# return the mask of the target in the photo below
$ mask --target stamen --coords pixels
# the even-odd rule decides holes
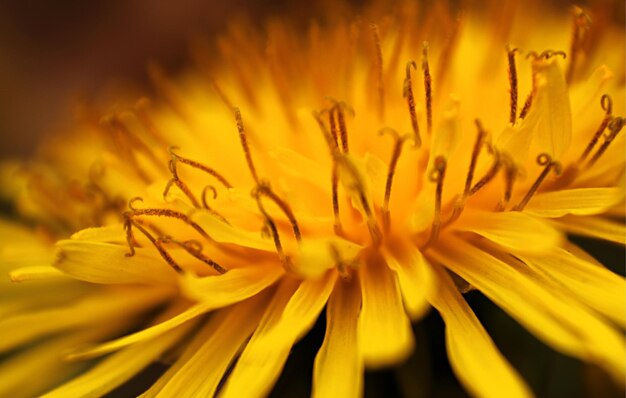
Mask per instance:
[[[508,155],[504,155],[505,175],[505,190],[503,199],[499,203],[496,210],[503,211],[507,207],[509,203],[512,196],[513,187],[519,171],[515,165],[513,161]]]
[[[447,163],[446,159],[442,156],[438,156],[434,162],[434,168],[429,175],[430,182],[436,182],[434,217],[429,238],[422,248],[423,250],[435,243],[438,238],[441,226],[441,211],[443,188],[443,183],[444,181]]]
[[[421,147],[421,140],[415,107],[415,101],[412,86],[411,71],[411,67],[416,70],[417,68],[415,61],[409,61],[406,66],[406,75],[403,86],[403,96],[407,99],[407,103],[411,121],[412,128],[414,135],[413,139],[417,147]]]
[[[172,218],[174,218],[182,221],[194,229],[203,237],[208,240],[213,240],[202,227],[193,221],[186,215],[180,212],[174,210],[168,209],[150,208],[138,209],[134,207],[134,203],[138,201],[143,201],[143,199],[139,197],[135,197],[129,201],[128,207],[131,209],[123,214],[124,217],[149,216]]]
[[[607,149],[611,142],[615,139],[626,123],[626,119],[619,117],[615,117],[609,122],[608,127],[609,131],[607,135],[605,132],[604,137],[605,141],[598,149],[598,150],[594,155],[588,162],[586,166],[588,168],[593,166],[597,161],[604,153]]]
[[[533,74],[533,79],[531,92],[528,95],[519,116],[520,119],[524,119],[527,115],[529,111],[532,104],[533,98],[535,96],[537,88],[536,76]],[[526,57],[526,59],[532,58],[536,60],[540,58],[549,59],[556,55],[566,58],[566,54],[562,51],[547,50],[539,54],[534,51],[529,52]]]
[[[313,116],[316,120],[324,137],[327,142],[333,164],[332,165],[331,186],[332,184],[332,203],[334,219],[334,230],[337,235],[341,235],[342,229],[339,213],[338,190],[338,170],[337,159],[340,155],[337,142],[336,137],[333,137],[324,124],[319,113],[313,111]]]
[[[465,197],[469,196],[470,193],[478,157],[484,141],[487,136],[487,133],[484,129],[479,119],[475,119],[475,123],[477,130],[477,135],[475,143],[473,148],[472,155],[468,172],[465,183],[464,191],[463,196]]]
[[[336,119],[335,115],[337,111],[337,109],[336,105],[332,107],[331,108],[329,112],[329,121],[330,131],[331,135],[338,146],[338,143],[339,138],[338,129],[336,123]]]
[[[536,192],[542,183],[548,175],[553,168],[558,176],[561,172],[561,164],[557,161],[553,161],[551,157],[545,153],[541,153],[537,158],[537,163],[541,166],[545,166],[543,170],[524,197],[513,209],[513,211],[522,211],[532,197]]]
[[[336,158],[338,167],[343,167],[345,171],[349,173],[352,178],[355,182],[349,188],[357,191],[359,198],[359,202],[360,202],[367,219],[368,230],[374,246],[378,246],[382,241],[382,235],[377,224],[371,208],[367,199],[367,196],[364,188],[365,186],[364,182],[362,181],[358,172],[351,163],[347,160],[345,156],[341,155]]]
[[[519,117],[520,119],[524,119],[527,115],[528,111],[529,111],[532,104],[532,100],[534,95],[534,90],[531,90],[531,91],[528,95],[520,113]]]
[[[426,104],[427,122],[427,129],[429,136],[432,132],[432,79],[430,73],[430,69],[428,59],[428,43],[424,41],[423,46],[423,51],[422,67],[424,79],[425,95]]]
[[[209,206],[206,198],[207,192],[207,191],[211,191],[213,195],[213,199],[217,199],[217,191],[214,186],[208,185],[210,186],[205,186],[202,192],[201,198],[203,206],[206,210],[226,224],[231,225],[226,218]]]
[[[176,161],[174,157],[169,163],[169,167],[172,177],[168,182],[164,190],[163,195],[164,200],[165,200],[170,190],[172,185],[176,185],[187,197],[195,208],[199,208],[199,203],[189,188],[184,182],[180,180],[176,168]]]
[[[376,61],[377,79],[378,105],[378,115],[380,120],[384,119],[385,108],[384,97],[384,93],[383,60],[380,36],[378,27],[375,23],[370,23],[370,29],[373,37],[376,53]]]
[[[149,146],[144,143],[137,135],[130,131],[124,122],[120,120],[119,116],[115,115],[108,120],[109,125],[114,129],[122,136],[123,136],[126,142],[132,146],[138,151],[144,153],[147,157],[153,164],[158,166],[161,164],[158,156],[151,150]]]
[[[261,196],[268,198],[278,206],[288,219],[291,225],[295,237],[298,242],[301,242],[302,238],[301,231],[298,224],[294,214],[290,207],[286,202],[273,192],[268,182],[262,181],[256,188],[253,193],[253,195],[259,202]]]
[[[178,272],[182,272],[182,269],[180,267],[171,256],[163,246],[161,241],[159,239],[155,239],[147,230],[136,221],[132,220],[131,216],[126,216],[125,226],[127,233],[127,240],[129,244],[130,252],[125,255],[129,257],[134,256],[135,252],[133,243],[132,227],[137,228],[155,247],[161,256],[172,268]]]
[[[321,132],[327,143],[331,157],[334,161],[340,154],[338,144],[336,139],[332,135],[329,131],[321,118],[321,114],[313,110],[312,115],[317,122]]]
[[[216,178],[224,187],[229,188],[233,187],[222,175],[215,170],[199,162],[178,155],[174,151],[180,148],[173,146],[168,149],[168,150],[173,160],[188,165],[192,167],[200,170]]]
[[[566,81],[569,85],[572,81],[578,61],[584,49],[584,44],[586,33],[590,27],[591,21],[589,17],[581,8],[575,6],[572,8],[573,14],[573,26],[572,37],[570,47],[570,62],[567,69],[566,76]]]
[[[463,193],[455,205],[453,212],[449,220],[448,219],[445,224],[449,224],[459,218],[462,213],[466,202],[470,195],[473,180],[478,157],[480,153],[484,141],[487,136],[487,133],[484,129],[479,119],[475,119],[475,124],[477,128],[477,137],[473,149],[469,167],[466,179]]]
[[[202,245],[200,242],[193,240],[182,242],[176,240],[168,236],[164,236],[158,239],[161,243],[167,244],[169,243],[174,244],[182,248],[195,258],[203,262],[211,267],[219,273],[223,274],[227,272],[227,270],[214,261],[207,257],[202,253]]]
[[[240,137],[241,145],[245,155],[248,167],[255,183],[259,186],[259,178],[255,169],[250,150],[248,145],[247,138],[244,128],[243,122],[239,108],[235,107],[234,112],[236,120],[237,128]]]
[[[258,208],[264,218],[267,229],[264,229],[264,231],[268,231],[273,239],[277,253],[281,261],[286,268],[289,268],[290,261],[288,256],[285,255],[277,228],[275,223],[271,217],[267,212],[264,207],[262,203],[260,195],[255,195],[253,190],[253,197],[256,199]]]
[[[107,127],[116,150],[120,155],[123,158],[129,163],[131,167],[137,174],[140,179],[147,184],[151,182],[151,178],[146,173],[140,166],[136,156],[136,154],[130,142],[120,129],[116,127],[114,122],[115,118],[114,116],[108,116],[101,119],[101,124]]]
[[[491,167],[481,179],[471,188],[469,192],[469,197],[475,194],[481,189],[489,183],[497,174],[502,165],[501,154],[494,148],[489,145],[487,147],[494,158],[494,160]]]
[[[386,232],[389,228],[390,224],[390,219],[389,204],[393,180],[398,161],[401,155],[404,144],[408,138],[407,136],[401,136],[393,129],[388,127],[380,130],[378,135],[390,134],[394,140],[394,144],[388,170],[386,182],[383,206],[382,210],[383,214],[383,226]]]
[[[334,222],[334,230],[335,234],[340,235],[342,234],[343,230],[340,218],[339,212],[338,189],[338,169],[336,163],[337,162],[333,162],[331,179],[332,189],[332,199]]]
[[[343,153],[348,153],[349,151],[348,135],[346,122],[344,110],[348,109],[352,116],[354,116],[354,110],[347,105],[343,102],[338,102],[340,103],[336,103],[336,115],[338,123]]]
[[[510,118],[509,120],[511,124],[514,124],[517,116],[518,87],[517,70],[516,71],[515,55],[518,51],[517,47],[512,49],[507,46],[508,72],[509,70],[510,96]]]
[[[578,162],[580,165],[585,160],[595,146],[599,139],[602,135],[612,118],[612,98],[608,94],[604,94],[601,99],[601,107],[605,112],[605,116],[602,121],[598,129],[595,133],[591,140],[581,155]]]

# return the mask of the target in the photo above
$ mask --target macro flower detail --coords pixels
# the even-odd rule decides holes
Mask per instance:
[[[477,289],[544,343],[563,353],[599,366],[623,388],[625,369],[626,282],[568,239],[570,233],[625,245],[624,210],[624,55],[611,46],[623,38],[623,27],[596,26],[584,11],[575,7],[571,34],[571,14],[558,19],[539,18],[553,28],[548,35],[525,27],[530,11],[506,12],[501,26],[483,26],[491,11],[456,13],[442,5],[401,2],[392,7],[378,4],[361,9],[359,18],[330,11],[304,31],[285,20],[269,22],[263,35],[240,23],[214,45],[194,51],[198,69],[173,80],[155,66],[150,71],[160,97],[117,107],[101,120],[94,109],[85,108],[76,131],[46,145],[40,160],[26,165],[6,164],[2,170],[3,189],[30,227],[5,220],[0,225],[2,267],[16,284],[0,284],[6,307],[0,330],[0,350],[9,354],[0,368],[0,395],[61,397],[105,395],[162,357],[172,364],[142,396],[267,396],[278,378],[292,348],[325,312],[326,333],[314,363],[312,396],[362,396],[364,370],[392,366],[404,361],[416,347],[411,326],[434,307],[444,321],[449,362],[463,387],[476,396],[533,396],[533,392],[500,352],[462,294]],[[33,373],[46,376],[23,388]]]

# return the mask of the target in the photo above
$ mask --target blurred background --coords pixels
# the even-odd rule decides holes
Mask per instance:
[[[70,108],[81,98],[94,98],[113,85],[132,84],[149,91],[146,69],[149,62],[154,61],[172,73],[189,62],[189,39],[198,35],[210,37],[217,35],[233,16],[244,13],[261,21],[266,14],[289,13],[290,18],[304,18],[312,12],[316,3],[275,0],[269,2],[198,0],[119,0],[97,1],[72,0],[48,1],[0,1],[0,158],[25,157],[33,153],[42,137],[55,131],[55,127],[71,116]],[[466,297],[498,346],[540,397],[624,396],[600,370],[555,353],[538,341],[478,292],[470,292]],[[396,368],[366,374],[365,397],[451,397],[466,396],[453,375],[447,360],[442,319],[434,312],[414,327],[417,343],[416,353],[404,364]],[[324,320],[321,319],[310,334],[298,344],[272,394],[276,397],[304,397],[309,396],[313,361],[324,335]],[[623,248],[580,240],[580,244],[623,276],[625,260]],[[135,397],[167,367],[157,362],[130,383],[111,393],[109,397]],[[617,23],[624,24],[624,0],[616,0],[611,7]]]
[[[256,2],[248,0],[183,0],[174,2],[165,0],[120,0],[98,1],[71,0],[49,1],[26,0],[22,1],[0,0],[0,139],[0,157],[28,155],[32,153],[40,136],[51,132],[66,117],[78,98],[92,98],[113,85],[128,84],[147,85],[147,64],[152,60],[171,72],[188,62],[190,38],[196,36],[211,37],[221,31],[232,17],[242,13],[261,19],[265,15],[285,9],[287,1]],[[288,7],[294,16],[306,13],[309,6]]]

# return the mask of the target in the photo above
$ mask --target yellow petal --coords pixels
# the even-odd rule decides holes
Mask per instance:
[[[106,326],[92,328],[76,333],[65,333],[46,340],[40,344],[30,346],[7,357],[0,363],[0,397],[27,398],[39,396],[70,377],[84,370],[88,363],[70,363],[64,362],[59,354],[78,344],[82,344],[102,338],[111,332],[112,328]]]
[[[371,188],[371,182],[367,170],[367,166],[363,160],[348,153],[342,155],[336,160],[338,167],[339,182],[341,183],[342,187],[351,199],[352,206],[359,212],[364,220],[372,227],[376,222],[374,216],[374,206]]]
[[[122,224],[116,224],[107,226],[84,229],[75,233],[71,237],[72,240],[78,240],[96,242],[117,243],[122,244],[126,244],[126,234]]]
[[[377,367],[395,364],[408,356],[412,351],[414,344],[413,336],[409,320],[404,310],[401,294],[395,276],[380,257],[375,257],[359,268],[362,298],[362,309],[359,319],[359,340],[360,350],[366,366]]]
[[[230,270],[224,274],[201,277],[197,277],[190,274],[185,274],[181,279],[181,289],[186,296],[192,299],[206,303],[210,303],[213,308],[219,308],[252,296],[274,283],[279,278],[284,274],[284,270],[280,266],[274,265],[267,265],[258,263],[256,264]]]
[[[212,397],[229,365],[236,355],[247,338],[253,333],[259,322],[263,313],[262,308],[268,301],[269,295],[263,294],[249,299],[230,308],[221,310],[211,317],[207,325],[198,333],[203,336],[203,340],[199,346],[195,347],[190,356],[182,361],[166,382],[155,395],[159,397]]]
[[[55,308],[21,313],[0,321],[0,353],[40,337],[63,331],[93,326],[101,322],[113,322],[118,319],[132,317],[150,309],[168,296],[168,292],[162,289],[136,289],[119,292],[114,291],[94,295],[77,301],[71,305]]]
[[[572,118],[567,85],[556,57],[545,60],[542,56],[532,63],[533,73],[536,85],[536,92],[528,115],[529,119],[538,118],[534,134],[538,147],[548,154],[558,161],[570,145],[572,130]]]
[[[532,132],[537,122],[536,118],[531,118],[527,117],[513,126],[508,126],[501,132],[496,141],[496,147],[500,150],[504,152],[513,159],[516,164],[523,164],[527,160],[532,141],[533,136]]]
[[[326,321],[326,332],[324,341],[316,357],[314,367],[312,398],[336,397],[352,397],[357,398],[362,395],[363,383],[363,363],[358,351],[357,330],[357,323],[361,302],[358,281],[339,281],[328,301]]]
[[[45,398],[86,397],[101,397],[128,380],[159,358],[165,351],[169,349],[187,333],[193,324],[180,326],[169,333],[125,349],[106,358],[90,369],[44,395]]]
[[[519,255],[523,260],[539,272],[544,272],[562,285],[564,290],[568,291],[584,303],[612,320],[622,327],[626,327],[626,281],[620,276],[603,267],[584,260],[561,248],[557,248],[541,256]]]
[[[431,155],[429,161],[430,166],[428,170],[432,169],[433,162],[437,156],[443,156],[445,159],[449,159],[459,144],[461,137],[459,110],[460,104],[457,98],[450,98],[445,110],[441,116],[441,120],[438,124],[434,132],[432,139],[432,144]]]
[[[565,231],[577,235],[588,236],[594,238],[613,242],[626,245],[626,228],[624,224],[599,217],[590,217],[592,216],[582,217],[568,215],[552,222]]]
[[[203,314],[211,309],[211,306],[204,303],[200,303],[190,307],[177,315],[163,322],[126,336],[101,344],[81,349],[76,349],[64,355],[66,360],[80,360],[92,358],[110,353],[131,345],[155,338]]]
[[[254,334],[241,355],[220,396],[224,398],[232,397],[234,398],[266,395],[279,375],[291,348],[298,338],[308,331],[315,321],[326,303],[334,285],[336,277],[336,272],[330,272],[318,279],[308,279],[301,282],[294,291],[294,281],[285,280],[279,288],[259,327]]]
[[[292,256],[292,266],[290,269],[302,277],[311,278],[316,278],[320,276],[329,269],[337,266],[339,261],[345,264],[350,264],[358,254],[362,247],[347,240],[337,237],[321,239],[304,239],[298,247],[297,253]]]
[[[610,80],[614,78],[614,74],[607,65],[602,65],[597,67],[583,84],[577,85],[577,87],[571,91],[572,107],[575,118],[584,118],[590,107],[596,106],[602,94],[605,92],[607,84]]]
[[[22,267],[14,270],[9,273],[10,278],[14,282],[20,282],[36,280],[63,279],[67,277],[62,274],[59,270],[50,266],[29,266],[27,267]]]
[[[426,298],[427,290],[432,288],[432,275],[429,273],[425,273],[422,264],[425,260],[419,250],[408,248],[409,253],[400,260],[388,253],[384,253],[385,260],[390,269],[395,272],[404,301],[404,306],[406,311],[412,320],[420,319],[430,307],[430,305]]]
[[[159,324],[109,342],[74,352],[68,355],[68,359],[89,358],[105,354],[144,340],[153,338],[162,334],[209,311],[242,301],[260,292],[275,281],[283,272],[281,268],[275,267],[252,266],[230,270],[224,274],[199,278],[188,275],[182,277],[182,287],[187,295],[201,301],[188,308],[179,314]]]
[[[219,243],[230,243],[238,246],[267,251],[275,251],[274,246],[272,242],[262,238],[260,232],[250,232],[243,229],[234,227],[225,223],[207,211],[197,210],[191,215],[191,219],[206,231],[208,231],[212,239]]]
[[[431,255],[474,286],[521,323],[530,331],[559,351],[590,361],[604,368],[621,383],[626,370],[624,337],[613,328],[570,297],[562,294],[555,283],[533,272],[523,264],[508,264],[459,239],[447,236],[445,249],[437,248]]]
[[[483,397],[529,397],[533,395],[522,379],[501,354],[469,306],[458,291],[450,277],[441,267],[434,267],[433,271],[436,276],[438,289],[431,289],[429,296],[430,302],[440,313],[446,325],[446,343],[448,354],[452,367],[462,383],[473,395]],[[424,262],[420,266],[425,268],[432,267]]]
[[[175,285],[177,281],[177,273],[163,261],[159,257],[155,250],[137,248],[135,255],[131,257],[127,256],[129,250],[127,246],[106,243],[70,240],[62,240],[57,243],[57,260],[53,266],[74,278],[88,282],[106,284],[125,284],[129,283]]]
[[[474,232],[504,247],[521,252],[541,252],[552,248],[560,243],[562,237],[558,230],[542,220],[520,212],[500,212],[466,211],[460,219],[452,225],[450,229]]]
[[[534,215],[542,217],[561,217],[568,214],[579,215],[590,215],[600,213],[621,201],[624,197],[624,190],[621,188],[613,187],[611,188],[583,188],[564,190],[542,193],[533,196],[533,197],[525,208],[525,212]]]

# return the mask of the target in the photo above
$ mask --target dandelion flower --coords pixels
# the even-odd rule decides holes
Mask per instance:
[[[624,244],[624,75],[623,30],[576,8],[554,17],[517,2],[510,7],[455,11],[440,3],[377,3],[355,12],[339,3],[305,29],[282,19],[270,21],[262,34],[239,22],[215,45],[197,46],[197,70],[172,80],[154,66],[150,71],[161,99],[118,106],[101,120],[87,107],[74,131],[46,145],[40,158],[25,166],[4,165],[3,188],[30,227],[8,221],[1,223],[2,267],[17,284],[1,283],[3,299],[0,350],[8,354],[0,369],[0,394],[14,396],[102,396],[163,356],[173,363],[144,396],[263,396],[269,393],[294,345],[326,309],[326,335],[314,363],[313,396],[360,396],[363,388],[363,369],[397,365],[415,349],[411,325],[433,307],[444,320],[449,363],[469,393],[480,396],[530,396],[532,391],[502,356],[462,295],[476,288],[543,342],[561,352],[599,366],[623,386],[625,371],[625,282],[567,239],[570,233]]]

